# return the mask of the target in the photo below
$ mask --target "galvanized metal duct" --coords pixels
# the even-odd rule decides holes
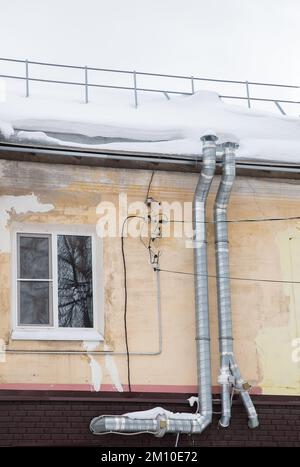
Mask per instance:
[[[250,428],[255,428],[259,425],[257,414],[248,392],[249,386],[242,378],[237,364],[234,357],[233,348],[232,316],[231,309],[231,302],[229,256],[228,232],[227,223],[227,210],[230,196],[235,177],[235,151],[238,145],[234,143],[229,142],[222,145],[224,150],[223,159],[223,170],[220,185],[217,194],[214,207],[216,258],[217,285],[218,305],[219,335],[220,361],[221,366],[220,370],[219,381],[221,388],[222,415],[220,421],[221,427],[228,427],[230,422],[231,414],[231,390],[234,388],[239,391],[248,415]]]
[[[201,172],[194,196],[193,209],[193,226],[195,234],[194,255],[194,268],[196,327],[197,366],[198,388],[198,396],[201,413],[206,419],[206,424],[211,423],[212,415],[211,372],[210,330],[209,321],[208,282],[207,251],[206,226],[206,202],[215,171],[216,161],[216,145],[217,137],[213,135],[202,136],[203,146],[203,159]]]
[[[206,226],[206,201],[215,171],[216,161],[216,136],[212,135],[202,137],[203,145],[202,169],[195,192],[193,206],[193,221],[195,234],[194,255],[195,281],[195,304],[196,326],[197,364],[198,394],[200,412],[192,416],[188,413],[184,414],[174,414],[164,411],[154,418],[147,418],[147,413],[143,412],[135,414],[135,419],[125,415],[121,416],[102,416],[94,418],[90,424],[90,429],[94,434],[115,433],[133,433],[148,432],[160,437],[167,433],[201,433],[212,421],[211,367],[210,338],[208,292],[207,257]]]

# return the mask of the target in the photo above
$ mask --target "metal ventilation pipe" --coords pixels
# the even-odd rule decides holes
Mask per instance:
[[[205,222],[206,214],[206,201],[215,171],[216,161],[216,143],[217,137],[213,135],[208,135],[201,138],[203,142],[203,155],[201,172],[194,195],[193,210],[193,222],[195,234],[194,257],[195,279],[195,305],[196,327],[197,368],[198,390],[198,399],[200,412],[193,415],[189,413],[175,414],[160,408],[144,412],[138,412],[121,416],[102,416],[94,418],[89,425],[93,434],[114,433],[133,433],[148,432],[160,437],[167,433],[200,433],[211,423],[212,417],[211,370],[210,337],[208,293],[207,257],[206,226]],[[158,415],[154,415],[155,410],[158,411]]]
[[[199,406],[201,407],[201,412],[206,418],[206,424],[211,423],[212,417],[211,369],[210,332],[209,320],[208,283],[207,249],[206,228],[206,202],[215,171],[216,163],[216,145],[217,137],[214,135],[208,135],[201,138],[203,142],[203,153],[202,168],[200,176],[194,196],[193,207],[193,226],[195,234],[194,254],[195,292],[196,328],[197,364]]]
[[[240,394],[248,415],[249,420],[248,424],[250,428],[255,428],[259,425],[257,414],[248,392],[249,384],[244,382],[242,378],[237,364],[234,357],[233,344],[230,280],[228,231],[227,226],[227,210],[230,196],[235,177],[235,151],[238,145],[231,142],[227,142],[222,145],[224,150],[223,159],[223,168],[222,175],[214,206],[215,238],[217,287],[218,303],[219,337],[220,359],[220,374],[218,380],[221,386],[222,415],[219,423],[223,427],[228,427],[230,422],[231,414],[231,392],[232,388],[236,389]]]

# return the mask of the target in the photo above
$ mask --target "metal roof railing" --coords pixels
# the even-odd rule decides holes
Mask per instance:
[[[199,77],[180,75],[171,75],[146,72],[115,69],[99,68],[86,66],[70,65],[18,59],[4,58],[0,57],[0,61],[5,62],[24,64],[24,75],[4,74],[0,74],[0,78],[19,80],[25,81],[25,93],[26,97],[30,97],[30,83],[32,82],[60,84],[74,86],[80,86],[84,88],[84,99],[85,103],[89,103],[89,88],[102,88],[132,91],[134,100],[135,108],[139,105],[138,98],[139,92],[163,93],[168,100],[170,95],[191,95],[195,93],[195,82],[206,82],[238,85],[242,85],[245,90],[245,96],[233,95],[220,95],[221,98],[239,100],[247,102],[249,109],[254,101],[273,103],[282,114],[287,115],[281,104],[291,104],[300,105],[300,101],[278,98],[253,97],[252,93],[253,87],[263,86],[261,87],[288,89],[300,89],[300,86],[249,81],[231,80],[227,80]],[[78,81],[58,80],[33,77],[30,73],[30,65],[36,65],[42,67],[48,67],[78,70],[82,70],[83,74],[83,81]],[[160,88],[142,87],[138,86],[138,77],[155,77],[173,79],[178,79],[188,84],[190,91],[182,91],[166,88]],[[132,85],[124,86],[109,84],[102,84],[89,81],[89,72],[93,71],[127,75],[131,75],[132,79]]]

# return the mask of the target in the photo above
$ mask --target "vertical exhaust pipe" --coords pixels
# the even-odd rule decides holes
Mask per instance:
[[[193,226],[195,234],[194,254],[195,290],[196,333],[197,361],[198,386],[199,390],[198,396],[201,409],[201,413],[206,415],[209,424],[212,418],[211,368],[210,333],[209,318],[208,277],[207,254],[206,221],[206,204],[213,177],[215,173],[216,161],[216,145],[217,137],[214,135],[206,135],[201,138],[203,145],[202,169],[194,195],[193,208]]]
[[[235,151],[239,145],[231,142],[227,142],[222,145],[224,152],[223,156],[222,173],[221,179],[214,206],[215,240],[218,308],[219,336],[220,364],[220,374],[218,379],[221,389],[222,416],[219,423],[223,427],[228,427],[230,423],[231,413],[231,392],[232,388],[236,389],[240,394],[248,415],[249,420],[248,424],[250,428],[255,428],[259,425],[257,414],[248,392],[249,386],[242,378],[237,364],[234,357],[233,344],[231,300],[230,279],[228,230],[227,225],[227,211],[231,192],[235,177]]]

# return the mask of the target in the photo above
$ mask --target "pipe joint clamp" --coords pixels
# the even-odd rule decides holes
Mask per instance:
[[[164,415],[161,414],[157,416],[158,428],[156,432],[155,431],[155,436],[160,438],[164,436],[167,430],[168,426],[167,417]]]

